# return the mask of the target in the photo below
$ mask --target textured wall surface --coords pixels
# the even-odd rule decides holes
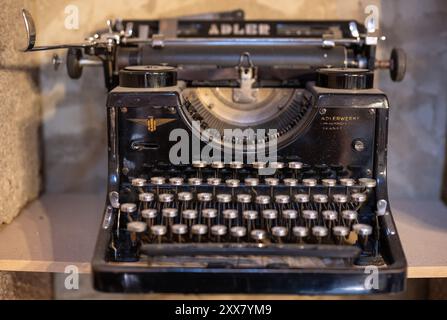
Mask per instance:
[[[53,298],[52,275],[48,273],[13,272],[0,272],[0,300],[14,300],[23,299],[28,300],[33,299],[49,299]]]
[[[1,117],[0,126],[0,224],[9,223],[25,204],[37,196],[40,184],[39,171],[40,155],[39,134],[41,109],[39,103],[38,70],[39,66],[36,57],[18,52],[14,49],[19,43],[20,38],[19,27],[21,32],[23,23],[19,19],[20,8],[34,5],[28,1],[22,1],[0,0],[0,102]]]
[[[407,53],[408,58],[406,79],[401,83],[392,83],[386,73],[381,76],[381,87],[388,95],[391,104],[389,136],[389,164],[388,168],[390,193],[392,197],[429,198],[440,198],[444,158],[445,138],[447,111],[447,27],[445,20],[447,13],[446,1],[440,0],[420,1],[414,0],[382,1],[382,32],[388,37],[384,44],[384,52],[390,52],[391,47],[402,47]]]

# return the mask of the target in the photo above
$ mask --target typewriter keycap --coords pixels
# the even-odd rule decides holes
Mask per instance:
[[[169,183],[175,186],[179,186],[183,184],[184,180],[183,178],[177,177],[173,177],[169,179]]]
[[[194,186],[198,186],[202,184],[202,179],[200,178],[189,178],[188,181],[189,185]]]
[[[243,218],[246,220],[256,220],[258,217],[258,211],[254,210],[247,210],[243,211]]]
[[[123,203],[120,208],[121,212],[128,213],[132,213],[136,211],[137,209],[137,208],[136,204],[132,203]]]
[[[230,165],[229,163],[231,169],[242,169],[244,166],[243,162],[237,161],[232,161],[231,163],[230,161]]]
[[[327,228],[323,226],[314,226],[312,229],[312,233],[315,238],[316,238],[318,243],[320,244],[321,243],[323,238],[325,238],[328,234],[328,228]]]
[[[221,169],[225,167],[225,164],[223,162],[219,161],[215,161],[211,163],[211,167],[215,169]]]
[[[147,182],[146,179],[140,178],[133,178],[131,182],[132,186],[138,187],[142,187],[145,186],[146,182]]]
[[[159,202],[164,203],[170,203],[174,201],[174,195],[172,194],[162,193],[164,194],[160,194],[158,198],[159,198]]]
[[[197,196],[198,201],[203,202],[208,202],[212,201],[213,197],[212,193],[202,192],[203,193],[198,193]]]
[[[303,185],[307,187],[313,187],[317,185],[317,180],[312,178],[307,178],[302,180]]]
[[[240,242],[241,239],[246,236],[247,232],[247,230],[245,227],[241,226],[235,226],[230,229],[230,233],[232,237],[236,239],[237,242]]]
[[[158,185],[163,185],[165,182],[165,178],[163,177],[153,177],[150,179],[151,183],[151,184]]]
[[[302,216],[305,221],[307,227],[309,227],[313,226],[318,218],[318,212],[314,210],[303,210],[302,212]]]
[[[259,184],[259,179],[257,178],[246,178],[244,181],[247,186],[258,186]]]
[[[308,203],[310,199],[310,196],[307,194],[295,194],[294,198],[296,202],[303,204],[304,203]]]
[[[225,181],[227,186],[231,188],[234,188],[239,187],[240,183],[240,180],[236,179],[228,179]]]
[[[345,194],[334,194],[332,197],[334,202],[338,204],[342,204],[347,202],[348,200],[348,196]]]
[[[175,239],[178,243],[182,243],[184,240],[182,236],[186,235],[188,231],[188,229],[187,225],[183,224],[175,224],[171,226],[172,234],[174,235]]]
[[[270,202],[270,198],[271,200],[270,196],[266,195],[260,195],[256,197],[255,201],[257,204],[264,205],[268,205]]]
[[[231,202],[232,198],[232,195],[230,194],[217,194],[217,197],[216,195],[217,202],[222,203],[227,203]]]
[[[353,201],[357,203],[361,203],[365,202],[367,198],[365,194],[361,193],[353,193],[351,196],[352,201]]]
[[[167,230],[166,226],[162,225],[153,225],[150,230],[152,235],[154,235],[158,244],[161,244],[163,236],[165,236],[167,232]]]
[[[314,194],[313,197],[312,196],[314,202],[320,204],[327,203],[328,201],[328,196],[325,194]]]
[[[266,163],[264,162],[253,162],[252,165],[253,168],[256,169],[262,169],[266,168]]]
[[[357,220],[357,216],[358,216],[357,212],[353,210],[343,210],[341,214],[343,221],[344,225],[350,228],[355,221]]]
[[[221,179],[219,178],[208,178],[207,181],[208,184],[211,185],[216,186],[221,184]]]
[[[372,188],[376,187],[376,181],[375,179],[367,178],[362,178],[358,179],[359,184],[364,187],[368,188]]]
[[[237,197],[237,202],[245,204],[251,203],[251,198],[252,198],[250,194],[238,194]]]
[[[276,226],[272,228],[272,235],[276,238],[276,242],[281,243],[282,243],[284,239],[288,234],[288,230],[286,227],[280,226]]]
[[[279,179],[275,178],[272,178],[268,177],[270,178],[265,178],[265,183],[270,186],[277,186],[279,183]]]
[[[192,166],[195,168],[204,168],[209,164],[205,161],[202,161],[198,160],[192,162]]]
[[[286,204],[290,203],[290,196],[281,194],[280,195],[276,195],[275,198],[275,202],[278,204]]]
[[[140,193],[139,196],[139,200],[143,202],[150,202],[154,200],[154,198],[155,198],[153,193]]]
[[[372,234],[372,228],[370,225],[364,224],[356,224],[352,226],[353,231],[358,234],[358,235],[363,237],[368,236]]]
[[[265,230],[259,229],[255,229],[250,232],[250,237],[255,241],[259,243],[259,242],[263,242],[266,238],[267,240],[267,233]]]
[[[191,226],[191,232],[194,237],[194,239],[195,241],[200,243],[202,240],[203,236],[207,234],[208,230],[208,229],[207,225],[201,224],[196,224]]]
[[[293,178],[287,178],[283,180],[284,184],[287,186],[294,187],[292,186],[297,186],[298,184],[298,180]]]
[[[301,162],[290,162],[289,161],[288,166],[290,169],[298,170],[302,168],[303,167],[303,163]]]
[[[339,245],[343,244],[346,238],[349,234],[350,232],[349,228],[348,228],[344,226],[334,226],[332,229],[333,235],[335,236],[336,242]]]
[[[178,196],[178,200],[181,201],[191,201],[193,198],[193,194],[190,192],[181,192],[176,196]]]
[[[276,220],[278,216],[278,214],[277,210],[273,209],[267,209],[262,211],[262,216],[265,222],[265,226],[268,232],[271,232],[271,229],[274,225],[274,220]]]
[[[135,245],[136,245],[137,239],[137,235],[146,231],[147,227],[146,223],[138,221],[132,221],[134,222],[129,222],[127,225],[127,230],[130,234],[132,244]]]
[[[355,184],[355,180],[350,178],[341,178],[340,177],[339,182],[342,186],[349,187],[354,186]]]
[[[335,179],[322,179],[322,185],[328,187],[332,187],[336,186],[336,182],[337,183]]]
[[[148,208],[150,209],[145,209],[141,211],[141,214],[142,218],[147,219],[155,219],[157,216],[157,210],[152,208]]]
[[[213,225],[211,228],[211,233],[214,237],[216,242],[220,242],[222,237],[226,235],[227,233],[227,227],[224,225]]]
[[[305,238],[308,237],[309,231],[310,230],[306,227],[302,226],[294,226],[292,232],[293,230],[293,234],[296,238],[299,243],[303,243]]]
[[[202,216],[207,219],[212,219],[216,217],[217,217],[217,210],[213,208],[202,209]]]

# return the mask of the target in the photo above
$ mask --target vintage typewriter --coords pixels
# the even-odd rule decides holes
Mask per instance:
[[[391,293],[405,290],[406,262],[391,213],[387,193],[387,150],[388,100],[384,93],[373,87],[375,69],[388,68],[394,81],[402,80],[405,70],[405,56],[401,49],[393,50],[389,61],[378,61],[375,57],[377,37],[371,36],[365,26],[355,21],[245,21],[243,11],[237,11],[156,21],[126,20],[108,21],[108,29],[79,44],[36,47],[33,20],[25,9],[23,13],[28,39],[25,51],[67,48],[67,71],[72,78],[80,77],[84,66],[99,65],[103,67],[106,86],[109,90],[107,105],[109,170],[105,208],[103,219],[92,264],[95,289],[111,292],[167,292],[337,294]]]

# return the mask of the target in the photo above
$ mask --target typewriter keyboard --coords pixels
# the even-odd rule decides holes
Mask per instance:
[[[270,167],[275,168],[275,173],[267,176],[259,174],[259,169],[265,168],[265,164],[258,162],[248,165],[238,162],[233,162],[226,165],[220,162],[207,163],[198,160],[190,167],[175,171],[178,176],[170,175],[163,176],[157,175],[130,178],[122,193],[127,201],[119,205],[115,237],[128,237],[131,244],[135,246],[142,244],[185,244],[224,243],[247,244],[303,244],[356,245],[363,252],[370,252],[374,247],[371,243],[374,236],[374,214],[372,196],[377,181],[370,178],[355,178],[346,177],[341,166],[318,166],[311,168],[299,162],[280,162],[270,163]]]

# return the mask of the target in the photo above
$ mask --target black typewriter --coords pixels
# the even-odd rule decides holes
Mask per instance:
[[[375,69],[388,68],[394,81],[402,80],[405,70],[405,56],[401,49],[393,49],[390,60],[380,61],[375,58],[377,38],[370,35],[364,25],[354,21],[246,21],[242,11],[152,21],[130,20],[108,21],[108,29],[79,44],[36,47],[34,26],[30,14],[24,10],[23,15],[28,36],[27,51],[67,48],[67,71],[72,78],[80,77],[84,66],[103,65],[106,86],[109,90],[107,103],[109,175],[103,219],[92,264],[95,289],[109,292],[259,293],[328,294],[363,294],[399,292],[405,289],[406,262],[392,216],[387,194],[387,133],[389,104],[385,94],[373,86]]]

